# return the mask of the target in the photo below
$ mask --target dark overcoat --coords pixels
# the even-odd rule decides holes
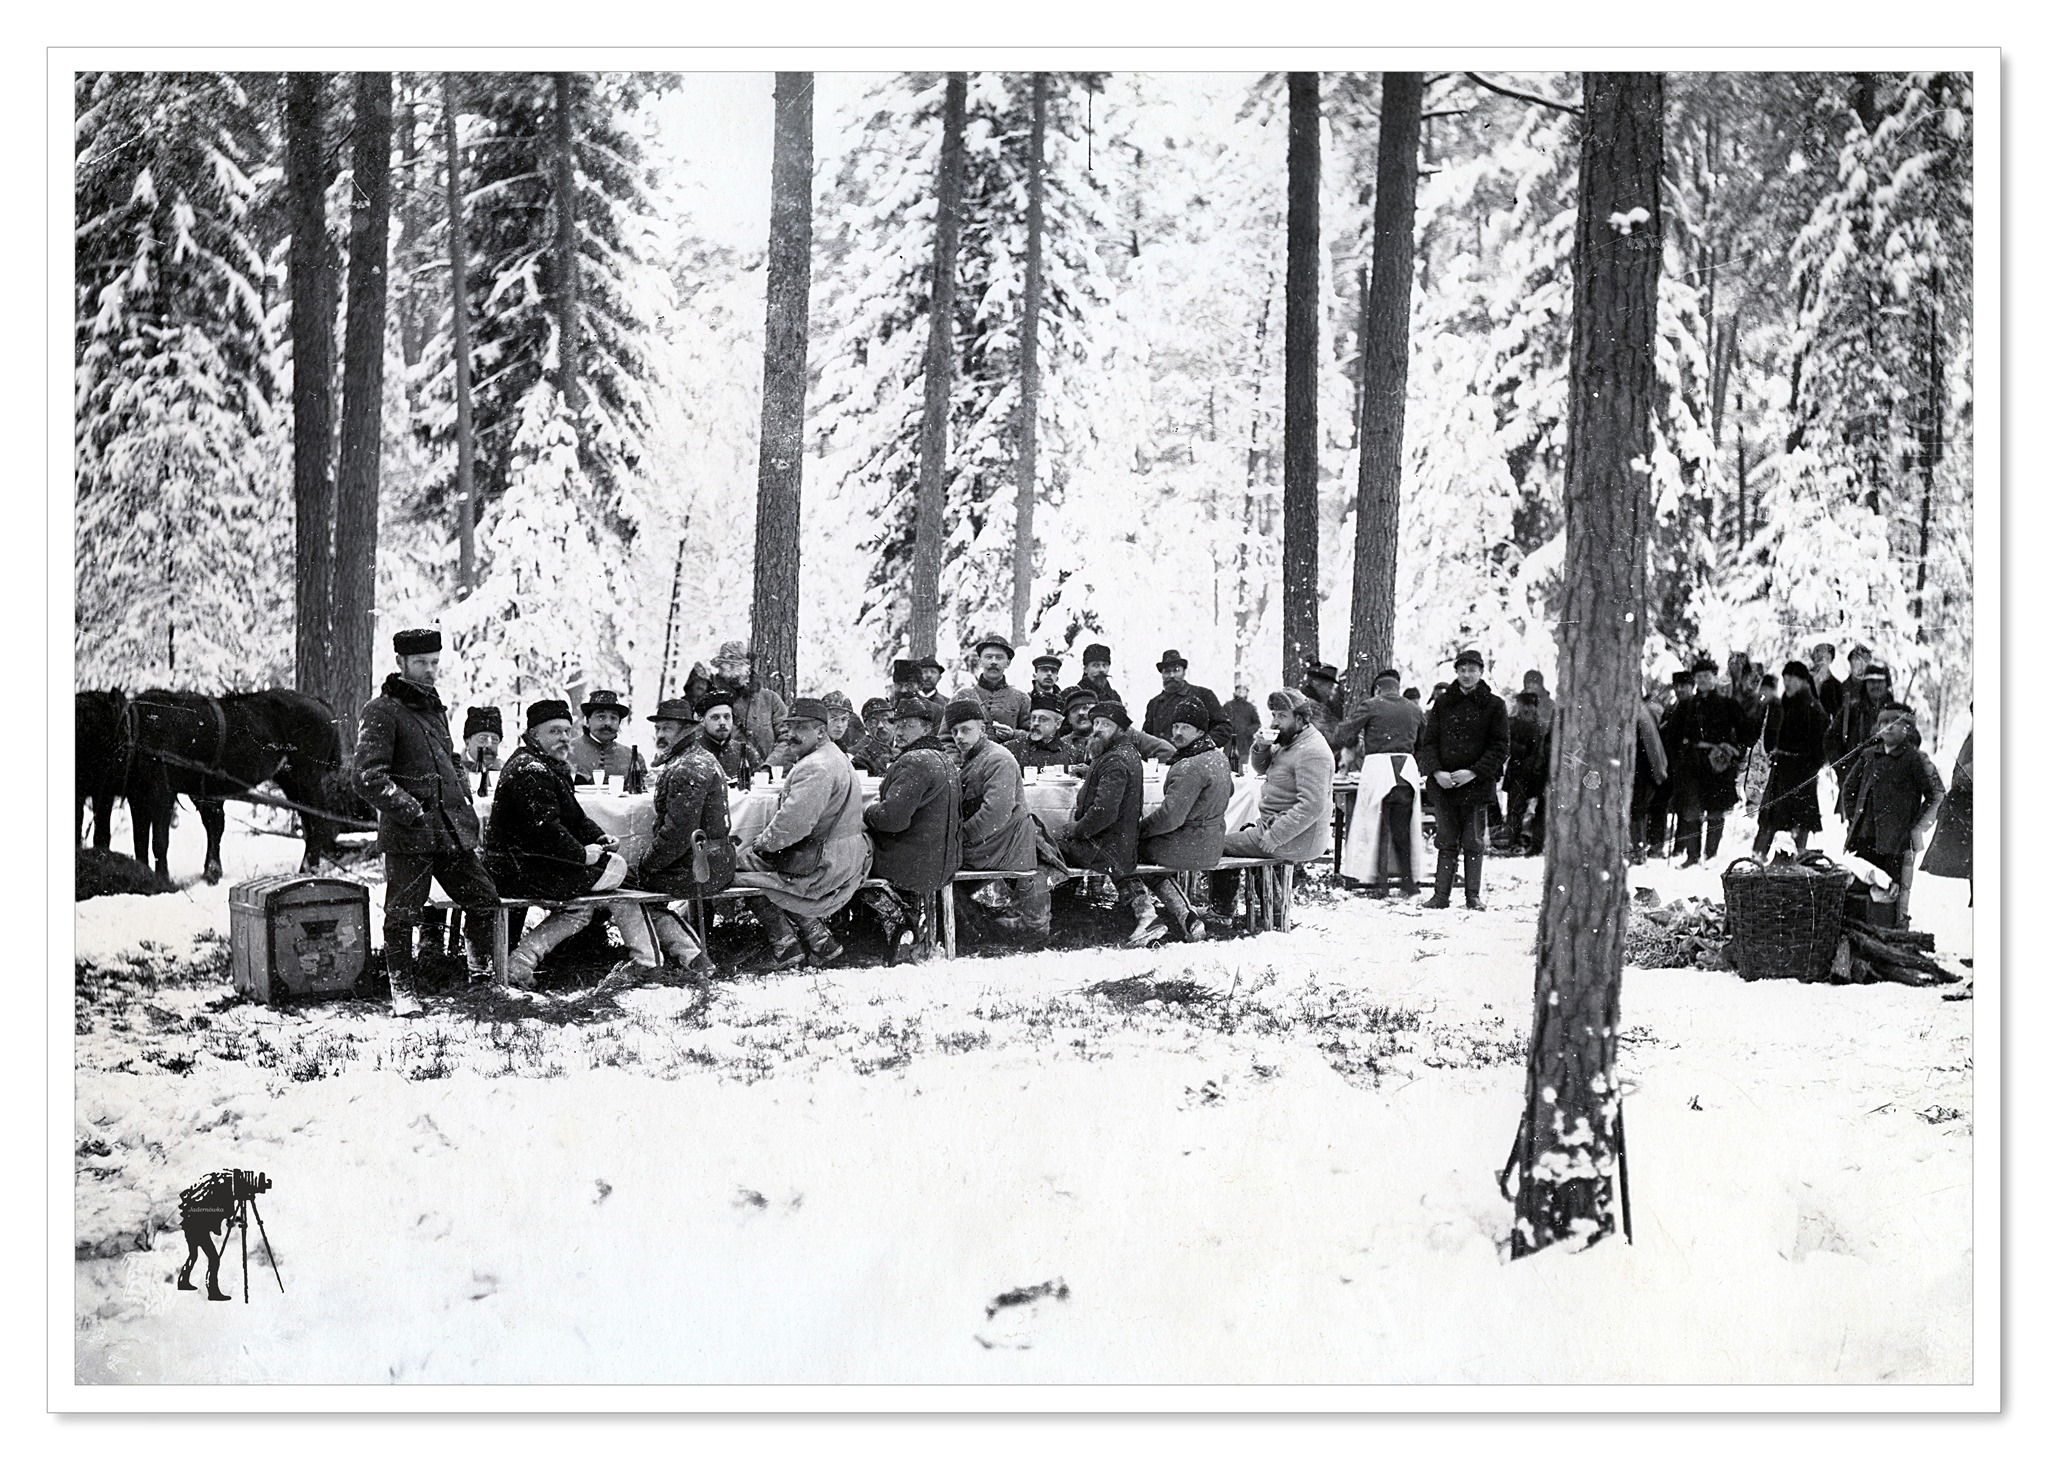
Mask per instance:
[[[975,870],[1008,871],[1027,876],[1036,868],[1035,837],[1029,812],[1023,802],[1021,770],[1010,749],[984,738],[962,755],[959,766],[964,867]]]
[[[1428,793],[1456,809],[1493,801],[1510,752],[1510,738],[1506,706],[1482,678],[1469,693],[1453,682],[1430,706],[1416,740],[1416,756]],[[1475,779],[1461,787],[1446,789],[1434,782],[1437,771],[1472,770]]]
[[[359,784],[378,811],[378,845],[385,854],[429,855],[476,849],[482,837],[478,817],[448,729],[447,712],[433,688],[415,685],[394,674],[386,678],[381,694],[363,708],[355,758]]]
[[[1143,770],[1139,755],[1126,733],[1119,732],[1091,763],[1073,807],[1072,838],[1092,845],[1115,875],[1130,876],[1137,864],[1139,833],[1143,807]]]
[[[1895,753],[1889,753],[1880,743],[1865,750],[1851,765],[1842,787],[1848,810],[1846,844],[1850,852],[1893,857],[1910,850],[1912,830],[1927,810],[1942,799],[1943,788],[1939,773],[1926,753],[1908,744]]]
[[[727,787],[720,765],[700,746],[691,742],[658,763],[654,794],[655,821],[651,844],[640,866],[639,886],[684,897],[708,895],[730,887],[734,873],[734,848],[731,841]],[[700,884],[694,873],[694,832],[704,833],[710,871],[710,879]]]
[[[1974,731],[1965,740],[1953,771],[1952,783],[1938,811],[1934,833],[1920,869],[1931,875],[1967,879],[1973,876],[1973,745]]]
[[[950,880],[962,864],[961,778],[936,736],[925,736],[906,747],[883,776],[877,798],[862,814],[875,850],[869,875],[916,894],[930,893]]]
[[[585,848],[598,842],[604,834],[578,803],[572,771],[564,763],[538,753],[522,741],[500,777],[485,841],[485,862],[500,892],[508,897],[565,900],[583,895],[595,882],[602,866],[587,864]]]
[[[1818,831],[1823,828],[1818,796],[1818,778],[1826,762],[1824,744],[1828,723],[1827,712],[1815,696],[1804,692],[1784,698],[1767,710],[1760,744],[1771,762],[1759,819],[1767,818],[1774,829]]]

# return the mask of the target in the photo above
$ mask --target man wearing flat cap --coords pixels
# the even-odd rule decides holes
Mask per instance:
[[[1062,696],[1067,725],[1060,739],[1068,756],[1067,764],[1074,769],[1085,769],[1093,755],[1093,719],[1097,696],[1084,682],[1068,689]]]
[[[896,754],[889,719],[891,700],[881,697],[873,697],[863,703],[861,710],[864,732],[856,743],[848,750],[849,758],[862,775],[878,777],[883,775]]]
[[[835,963],[845,952],[823,921],[850,903],[867,875],[873,854],[862,818],[862,800],[858,773],[826,732],[830,708],[816,699],[800,698],[788,710],[785,723],[798,757],[777,787],[777,808],[769,823],[737,854],[734,886],[758,890],[763,894],[755,909],[769,940],[769,967],[776,969],[794,968],[807,954],[815,965]]]
[[[1072,809],[1072,820],[1060,838],[1060,853],[1070,869],[1108,872],[1120,897],[1133,911],[1135,924],[1125,946],[1144,948],[1165,938],[1167,931],[1151,892],[1137,874],[1144,783],[1141,759],[1129,736],[1130,718],[1122,703],[1104,700],[1092,706],[1092,750],[1088,772]]]
[[[1427,790],[1437,804],[1436,840],[1438,855],[1433,896],[1426,906],[1448,909],[1462,849],[1464,863],[1466,907],[1479,910],[1488,810],[1496,804],[1496,789],[1510,753],[1510,735],[1506,705],[1483,680],[1483,658],[1474,648],[1461,651],[1454,662],[1455,678],[1431,704],[1417,738],[1416,756]]]
[[[977,677],[957,698],[973,698],[981,708],[988,734],[998,741],[1006,743],[1022,737],[1031,708],[1030,696],[1008,684],[1006,674],[1013,657],[1012,645],[1000,635],[990,634],[975,645]]]
[[[1033,680],[1029,693],[1030,705],[1033,710],[1048,709],[1063,715],[1064,709],[1059,679],[1062,661],[1059,656],[1047,653],[1036,656],[1032,661]]]
[[[738,639],[723,642],[708,667],[696,664],[685,682],[683,696],[704,713],[704,696],[714,692],[727,693],[737,738],[752,746],[757,764],[764,763],[777,744],[777,727],[788,712],[786,704],[774,689],[758,682],[750,640]]]
[[[1177,649],[1167,649],[1156,666],[1161,678],[1162,690],[1148,702],[1142,726],[1145,735],[1169,742],[1166,755],[1172,756],[1170,731],[1174,716],[1184,699],[1192,697],[1201,702],[1207,713],[1200,728],[1205,731],[1210,719],[1221,712],[1221,703],[1212,690],[1187,682],[1188,662]]]
[[[382,935],[395,1015],[414,1016],[423,1012],[414,984],[414,939],[433,881],[466,910],[496,909],[500,894],[478,855],[481,832],[468,781],[456,756],[444,707],[435,689],[442,641],[438,630],[415,629],[398,632],[393,641],[399,671],[386,677],[380,695],[364,707],[357,742],[356,762],[359,785],[377,811],[386,878]],[[489,918],[474,915],[464,920],[470,976],[490,976]]]
[[[569,764],[576,782],[615,784],[631,795],[642,792],[648,768],[638,749],[619,740],[621,729],[631,710],[616,690],[594,689],[581,707],[584,723],[581,733],[572,740],[569,750]]]
[[[883,777],[876,800],[865,807],[864,820],[874,847],[870,876],[890,884],[887,888],[864,888],[862,897],[883,925],[886,963],[891,965],[921,930],[920,910],[923,898],[948,882],[962,865],[961,778],[937,733],[949,708],[918,696],[897,701],[893,714],[899,753]],[[964,694],[959,701],[974,703]]]
[[[1083,669],[1082,676],[1075,688],[1085,688],[1090,692],[1093,701],[1103,701],[1122,704],[1122,697],[1112,686],[1109,679],[1111,652],[1105,644],[1093,643],[1085,648],[1082,655]],[[1074,691],[1070,687],[1069,696]]]
[[[735,873],[727,791],[722,769],[693,735],[699,719],[687,699],[662,700],[651,720],[655,739],[654,825],[650,846],[640,866],[637,886],[681,899],[708,897],[731,885]],[[707,975],[716,969],[687,921],[666,909],[651,909],[647,915],[659,948],[668,958],[692,974]]]

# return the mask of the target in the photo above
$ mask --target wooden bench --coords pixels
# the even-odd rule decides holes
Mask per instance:
[[[1240,879],[1240,897],[1253,931],[1291,931],[1291,910],[1295,864],[1271,858],[1229,856],[1199,874],[1188,870],[1149,864],[1140,865],[1135,871],[1143,878],[1202,875],[1228,871],[1252,874]],[[1108,874],[1093,869],[1075,874],[1076,878],[1106,878]]]
[[[490,915],[492,923],[492,959],[496,984],[503,986],[508,982],[509,944],[509,913],[515,909],[541,908],[551,912],[579,906],[602,910],[611,904],[624,902],[645,905],[665,905],[677,899],[661,893],[621,889],[564,900],[531,898],[501,897],[494,908],[474,908],[443,898],[430,899],[425,906],[473,915],[484,913]]]

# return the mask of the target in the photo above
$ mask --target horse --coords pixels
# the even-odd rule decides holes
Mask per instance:
[[[287,688],[213,697],[175,690],[150,690],[136,696],[126,707],[124,728],[129,768],[127,792],[133,816],[136,859],[166,875],[170,820],[178,795],[187,796],[198,810],[208,838],[204,877],[213,884],[222,877],[220,850],[225,821],[223,802],[270,781],[299,807],[306,849],[300,870],[309,871],[335,855],[337,827],[317,810],[350,818],[356,801],[349,793],[340,738],[332,710],[318,698]]]
[[[75,698],[75,768],[78,842],[85,845],[85,813],[88,803],[92,808],[93,847],[100,852],[110,850],[113,801],[127,796],[124,718],[128,700],[123,690],[80,691]]]

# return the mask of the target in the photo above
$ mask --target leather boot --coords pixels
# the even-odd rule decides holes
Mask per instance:
[[[589,908],[566,908],[550,914],[538,925],[526,932],[508,958],[508,982],[517,987],[530,990],[535,987],[538,966],[547,953],[589,925],[594,920],[594,910]]]
[[[824,966],[837,962],[845,953],[845,947],[835,939],[823,919],[811,917],[795,916],[793,922],[799,939],[810,956],[810,962],[815,966]]]
[[[1483,853],[1466,851],[1463,856],[1465,877],[1465,902],[1468,909],[1480,910],[1483,906],[1480,894]]]
[[[877,887],[862,891],[861,898],[876,916],[884,934],[884,967],[893,967],[903,956],[906,950],[916,939],[915,909],[908,906],[892,889]]]
[[[1433,895],[1424,905],[1434,909],[1447,909],[1451,906],[1450,893],[1457,874],[1458,851],[1454,842],[1439,848]],[[1439,824],[1439,838],[1450,835],[1449,829]]]
[[[385,951],[387,974],[394,1017],[417,1017],[425,1011],[417,996],[411,931],[407,931],[394,941],[388,933]]]
[[[803,954],[802,947],[789,913],[763,898],[757,905],[756,914],[768,938],[769,946],[768,968],[781,971],[801,964]]]
[[[1168,878],[1161,883],[1156,896],[1176,932],[1186,941],[1193,942],[1202,941],[1206,936],[1206,929],[1199,918],[1195,916],[1176,878]]]
[[[1139,882],[1129,894],[1127,900],[1136,918],[1135,927],[1127,939],[1126,946],[1132,948],[1150,947],[1167,937],[1167,927],[1159,918],[1157,904],[1148,890]]]
[[[688,924],[674,913],[663,910],[650,914],[649,919],[662,953],[678,967],[694,975],[707,976],[716,972],[716,967]]]

